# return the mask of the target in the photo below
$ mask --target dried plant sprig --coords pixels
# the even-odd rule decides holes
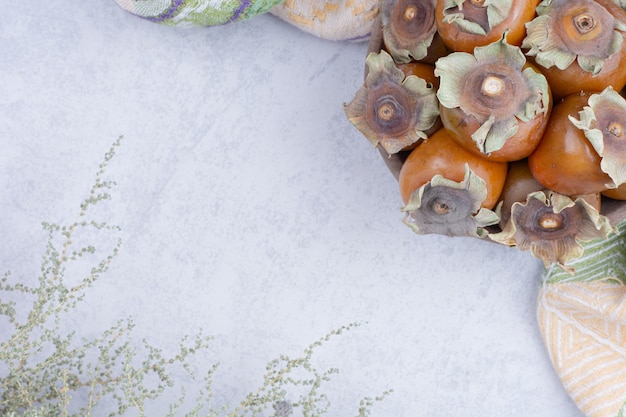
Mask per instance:
[[[335,337],[362,325],[362,323],[354,322],[335,329],[306,347],[301,355],[294,358],[283,355],[267,364],[262,386],[257,390],[248,394],[244,399],[227,417],[260,416],[272,407],[275,417],[287,417],[295,410],[299,410],[303,416],[318,416],[326,414],[330,404],[326,395],[320,391],[323,383],[329,381],[331,377],[339,372],[335,367],[322,371],[316,370],[311,361],[313,356],[317,349]],[[387,391],[374,400],[368,397],[362,402],[359,411],[359,416],[367,416],[374,402],[382,401],[392,391]],[[294,398],[294,388],[300,388],[300,394]]]
[[[76,332],[63,331],[63,319],[84,299],[86,292],[110,267],[120,248],[119,227],[91,219],[92,209],[111,198],[110,192],[115,183],[104,179],[105,172],[121,141],[121,136],[106,154],[96,174],[96,180],[87,197],[80,205],[76,221],[67,225],[43,223],[48,238],[39,277],[35,285],[15,281],[9,272],[0,279],[0,316],[6,318],[11,330],[0,336],[0,415],[69,416],[89,416],[104,398],[112,399],[117,410],[109,415],[121,415],[132,408],[143,414],[145,402],[156,398],[172,385],[169,368],[180,366],[191,373],[189,358],[207,347],[210,339],[200,334],[193,339],[182,339],[178,353],[172,357],[167,357],[145,341],[143,360],[138,361],[139,351],[132,347],[130,338],[134,325],[131,320],[120,321],[98,336],[90,340],[76,341]],[[75,264],[90,264],[86,273]],[[99,244],[78,242],[98,238]],[[78,401],[86,394],[87,403]],[[169,415],[174,416],[175,405]]]
[[[0,415],[10,417],[81,417],[104,414],[104,402],[114,407],[105,413],[112,417],[125,415],[130,412],[146,417],[149,402],[158,398],[177,384],[172,373],[182,371],[193,380],[197,377],[193,367],[194,356],[208,349],[213,338],[203,335],[201,330],[193,337],[183,337],[174,353],[169,354],[145,341],[138,348],[131,337],[135,326],[131,319],[121,320],[100,335],[90,340],[76,341],[76,332],[63,332],[63,320],[85,296],[85,291],[107,272],[120,247],[120,239],[111,239],[119,234],[121,228],[91,219],[92,209],[111,197],[110,191],[114,183],[103,179],[108,164],[120,143],[118,139],[107,154],[99,169],[89,196],[80,206],[78,221],[68,225],[45,223],[44,228],[48,233],[48,241],[37,286],[17,281],[9,271],[0,277],[0,316],[11,330],[0,335]],[[262,387],[244,399],[233,412],[227,404],[217,410],[211,405],[213,378],[218,364],[213,365],[204,375],[204,387],[198,390],[191,410],[184,417],[217,416],[237,417],[266,415],[271,406],[275,417],[288,417],[295,408],[300,408],[305,416],[318,416],[327,413],[329,402],[322,390],[322,384],[339,371],[334,368],[319,372],[311,363],[314,351],[333,337],[361,324],[354,323],[334,330],[310,345],[298,359],[283,356],[269,363]],[[179,417],[187,395],[182,386],[178,397],[166,413],[167,417]],[[77,262],[95,263],[85,277],[75,279],[71,266]],[[367,416],[374,401],[368,400],[359,407],[359,416]],[[76,242],[84,240],[81,232],[89,232],[87,239],[97,239],[100,243],[90,242],[81,247]],[[110,248],[99,257],[103,239]]]
[[[595,75],[602,70],[604,62],[614,54],[620,52],[623,47],[623,33],[626,29],[626,25],[614,17],[600,4],[591,0],[545,0],[537,6],[537,17],[527,24],[527,35],[522,44],[523,48],[528,49],[527,55],[534,56],[536,63],[546,68],[556,67],[562,71],[567,68],[576,60],[580,68]]]
[[[375,146],[381,145],[389,154],[393,154],[427,137],[425,132],[433,126],[439,116],[439,109],[435,89],[424,80],[413,75],[405,77],[404,73],[395,64],[392,57],[385,50],[378,53],[370,53],[365,60],[369,70],[364,85],[359,89],[351,102],[343,107],[350,122]]]
[[[609,86],[599,93],[590,95],[588,103],[579,114],[579,119],[569,116],[569,120],[579,129],[583,130],[586,137],[601,158],[601,169],[613,180],[613,184],[606,184],[611,188],[615,188],[626,182],[626,145],[625,141],[626,135],[626,99]]]
[[[361,400],[359,406],[358,415],[355,417],[365,417],[370,416],[371,412],[371,407],[375,406],[375,403],[383,401],[385,398],[393,393],[393,390],[386,390],[381,395],[374,397],[366,397]]]
[[[511,0],[443,0],[444,22],[455,25],[464,32],[481,35],[486,35],[491,29],[499,24],[509,16],[513,1]]]
[[[7,368],[7,375],[0,382],[0,410],[8,411],[23,408],[24,404],[37,404],[44,406],[54,399],[67,403],[67,390],[77,389],[85,384],[79,375],[66,369],[80,369],[84,352],[72,347],[73,333],[60,335],[60,314],[72,309],[83,299],[86,289],[91,286],[100,275],[107,271],[121,244],[120,238],[111,247],[110,252],[97,260],[95,247],[91,245],[76,247],[74,240],[79,232],[88,229],[99,231],[119,231],[119,227],[99,222],[80,219],[87,215],[90,208],[111,197],[107,191],[114,183],[102,179],[106,167],[120,143],[121,137],[113,145],[101,164],[89,196],[81,205],[78,220],[69,225],[60,225],[53,223],[44,223],[43,227],[49,234],[37,286],[20,283],[10,284],[8,273],[0,284],[0,290],[4,295],[20,294],[22,310],[30,298],[31,304],[26,319],[20,318],[14,301],[0,301],[2,312],[13,326],[12,332],[0,345],[0,360]],[[87,275],[69,284],[65,282],[65,275],[69,264],[88,257],[96,263]],[[43,360],[36,362],[33,357],[44,356]],[[106,333],[100,342],[110,335]]]
[[[573,269],[566,264],[581,257],[584,250],[580,242],[586,242],[596,239],[606,239],[614,230],[607,218],[601,214],[582,198],[573,199],[552,191],[538,191],[529,194],[525,202],[517,202],[512,205],[510,218],[501,232],[490,234],[489,238],[503,244],[517,247],[521,250],[530,250],[531,254],[544,262],[546,268],[555,263],[568,272],[573,273]]]
[[[405,214],[403,222],[418,234],[441,234],[449,236],[485,237],[488,233],[486,226],[498,224],[500,217],[498,213],[499,209],[493,211],[480,207],[487,195],[486,182],[478,176],[466,164],[464,180],[457,182],[447,179],[441,175],[435,175],[432,180],[413,192],[409,200],[402,210]]]

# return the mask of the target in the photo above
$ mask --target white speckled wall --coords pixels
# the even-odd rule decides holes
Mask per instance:
[[[322,366],[340,368],[326,388],[332,416],[356,416],[359,400],[391,388],[395,392],[373,408],[373,415],[391,417],[501,416],[572,417],[581,416],[562,388],[545,353],[535,318],[535,297],[542,266],[528,254],[477,240],[415,235],[401,223],[400,200],[394,180],[367,141],[346,121],[341,104],[350,100],[360,84],[366,44],[328,42],[305,34],[268,14],[226,27],[179,29],[156,25],[125,13],[111,0],[70,2],[13,2],[0,16],[0,274],[7,270],[26,281],[36,279],[46,240],[41,221],[71,221],[90,189],[100,159],[119,135],[125,138],[106,175],[117,182],[111,201],[100,207],[99,218],[121,226],[122,248],[110,271],[97,282],[68,326],[87,336],[96,334],[124,317],[133,316],[137,335],[167,349],[175,349],[179,337],[202,330],[215,336],[212,352],[195,364],[201,369],[220,361],[214,384],[216,404],[234,403],[261,384],[266,362],[283,353],[294,355],[334,328],[359,320],[363,325],[328,342],[315,357]]]

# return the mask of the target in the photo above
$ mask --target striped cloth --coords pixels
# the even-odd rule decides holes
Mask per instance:
[[[272,14],[306,32],[321,38],[336,41],[364,41],[369,39],[374,21],[378,14],[378,0],[286,0],[271,10]]]
[[[378,13],[378,0],[115,0],[120,7],[133,14],[156,23],[175,26],[209,26],[220,25],[244,20],[260,14],[268,12],[306,32],[325,39],[332,40],[364,41],[368,40],[373,22]]]
[[[117,4],[125,10],[138,16],[157,23],[179,26],[211,26],[240,21],[266,12],[284,0],[115,0]]]
[[[576,275],[570,275],[556,266],[545,271],[538,297],[538,319],[546,347],[554,367],[568,393],[583,413],[589,417],[626,417],[626,221],[618,225],[619,235],[613,235],[604,241],[594,241],[585,245],[585,255],[571,265],[576,269]]]

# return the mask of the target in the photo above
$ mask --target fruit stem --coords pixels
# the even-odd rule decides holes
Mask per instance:
[[[560,228],[562,224],[562,217],[555,213],[545,213],[539,218],[538,225],[543,229],[552,230]]]
[[[394,115],[394,110],[393,106],[387,103],[385,103],[378,108],[378,116],[381,120],[386,121],[388,121],[392,119]]]
[[[596,24],[594,17],[585,13],[583,13],[578,15],[573,18],[574,24],[576,28],[580,34],[584,34],[590,32],[595,28]]]
[[[610,134],[616,137],[620,137],[622,135],[623,131],[623,127],[622,127],[621,123],[616,122],[612,122],[609,126],[609,130],[608,128]]]
[[[403,14],[403,18],[407,21],[411,21],[415,18],[417,14],[417,10],[415,6],[411,5],[406,7]]]
[[[496,76],[490,75],[485,78],[482,83],[481,88],[481,93],[490,97],[495,97],[500,96],[503,92],[505,87],[504,82],[502,79]]]
[[[437,214],[444,214],[448,213],[450,209],[448,205],[444,203],[438,202],[436,202],[433,207],[434,212]]]

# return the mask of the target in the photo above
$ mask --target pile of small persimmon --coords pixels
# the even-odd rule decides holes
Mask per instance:
[[[417,233],[479,237],[530,251],[547,265],[557,264],[569,271],[567,263],[583,255],[580,242],[606,237],[616,229],[600,209],[606,201],[626,200],[626,98],[626,0],[381,0],[379,19],[370,43],[364,84],[345,107],[346,117],[381,152],[399,181],[405,223]]]

